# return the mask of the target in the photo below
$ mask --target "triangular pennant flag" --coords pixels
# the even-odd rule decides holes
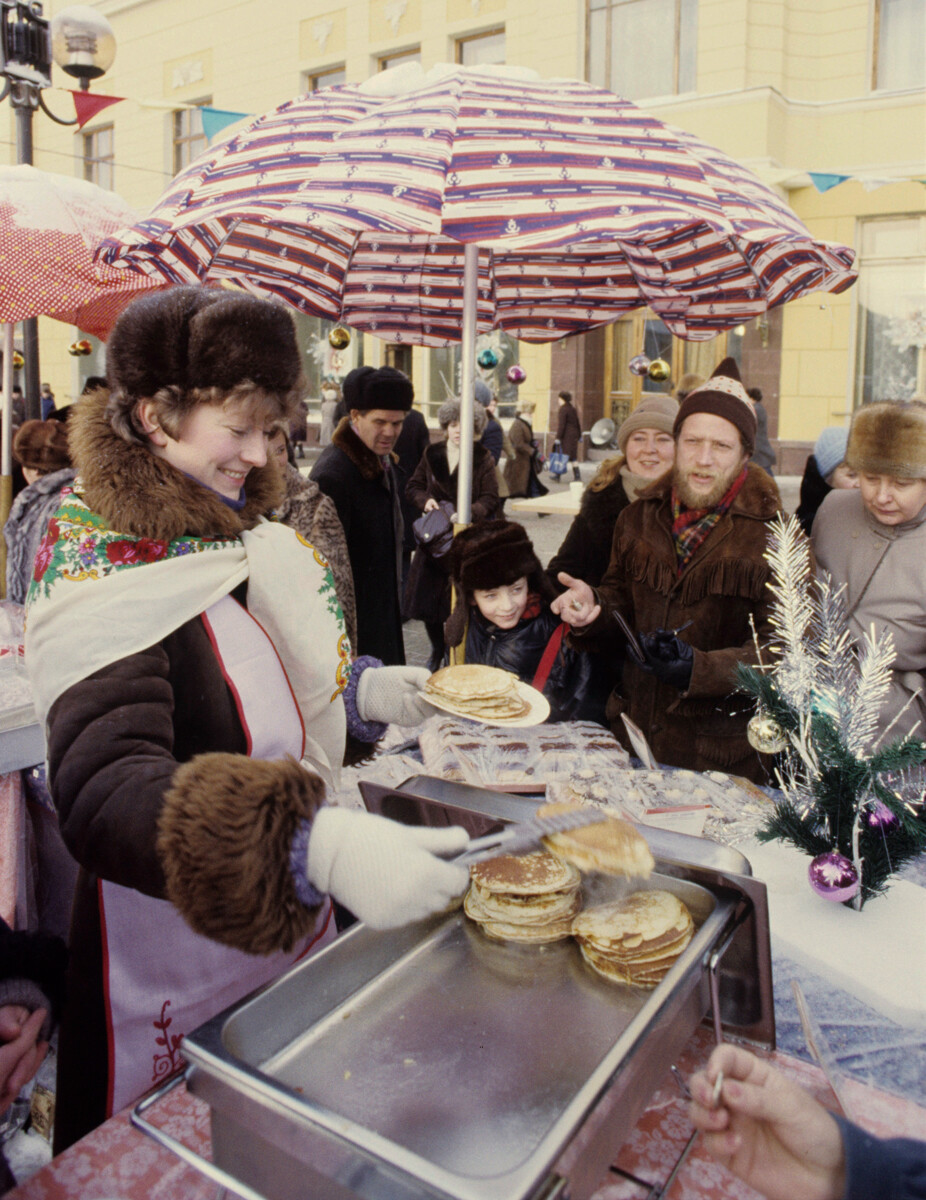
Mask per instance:
[[[827,191],[850,178],[848,175],[830,174],[814,172],[808,172],[811,180],[814,186],[818,192],[823,193]]]
[[[866,192],[870,192],[884,186],[903,181],[896,178],[880,177],[869,176],[867,177],[859,176],[854,178],[860,183]]]
[[[80,129],[99,112],[112,105],[122,101],[126,98],[91,93],[86,91],[69,89],[72,93],[77,119],[77,125]]]
[[[200,108],[203,130],[208,143],[226,127],[253,114],[223,110],[205,106]]]

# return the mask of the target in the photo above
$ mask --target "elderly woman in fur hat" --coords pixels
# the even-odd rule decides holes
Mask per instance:
[[[70,422],[69,437],[78,477],[47,527],[28,600],[26,654],[37,710],[47,732],[49,780],[65,841],[81,868],[74,902],[68,995],[60,1043],[56,1142],[62,1148],[182,1066],[180,1037],[333,936],[332,897],[376,927],[400,924],[441,908],[467,886],[466,870],[436,857],[466,845],[465,831],[414,830],[368,814],[323,806],[326,786],[337,781],[349,734],[367,744],[382,735],[386,722],[417,723],[433,710],[417,698],[426,671],[352,660],[330,570],[321,554],[284,524],[266,519],[282,497],[282,476],[266,457],[273,424],[290,417],[300,393],[300,356],[290,315],[276,303],[194,286],[142,297],[123,311],[108,341],[106,390],[84,399]]]
[[[15,434],[12,450],[15,461],[20,462],[27,485],[14,500],[3,531],[7,546],[6,575],[6,598],[19,604],[23,604],[32,578],[34,559],[50,518],[57,509],[61,490],[73,481],[75,474],[71,464],[65,426],[57,421],[30,420],[24,423]]]
[[[428,446],[406,486],[406,496],[423,514],[437,508],[442,501],[456,507],[458,495],[458,474],[461,434],[461,401],[456,397],[445,402],[438,411],[438,421],[445,439]],[[404,612],[407,618],[423,620],[431,643],[430,670],[437,670],[444,657],[443,623],[450,614],[450,586],[447,566],[442,558],[436,558],[420,546],[414,555],[406,587]],[[494,516],[499,506],[499,493],[494,457],[479,441],[488,418],[485,408],[477,402],[474,406],[474,435],[471,498],[472,521],[476,523]]]
[[[892,633],[895,653],[891,688],[882,710],[878,729],[885,744],[908,733],[926,740],[926,702],[923,695],[926,672],[926,406],[916,403],[870,403],[854,413],[844,461],[858,476],[858,490],[833,490],[824,500],[813,523],[812,541],[819,568],[829,573],[837,585],[844,583],[851,630],[859,642],[875,628],[877,634]]]

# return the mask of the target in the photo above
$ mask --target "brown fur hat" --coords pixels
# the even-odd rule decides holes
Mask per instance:
[[[58,421],[28,420],[20,427],[14,437],[12,451],[14,457],[22,466],[39,471],[43,474],[49,474],[68,468],[72,465],[68,447],[67,431],[64,425]]]
[[[182,286],[143,295],[125,309],[116,322],[107,343],[107,378],[111,391],[122,393],[130,404],[155,395],[161,388],[175,386],[183,390],[216,388],[229,391],[246,380],[273,394],[285,395],[298,384],[301,374],[301,361],[292,318],[282,304],[216,288]]]
[[[473,592],[511,584],[523,576],[527,576],[529,590],[551,600],[555,593],[545,574],[524,527],[517,523],[505,520],[490,520],[469,526],[456,535],[448,555],[450,568],[457,599],[456,607],[444,627],[447,644],[458,645],[464,635],[468,608],[473,602]]]
[[[754,450],[757,428],[757,421],[753,402],[749,397],[741,381],[738,368],[734,359],[729,357],[721,362],[707,381],[688,393],[680,405],[674,423],[673,434],[677,437],[686,418],[692,414],[704,412],[721,417],[735,426],[740,433],[746,454],[751,456]]]
[[[865,405],[856,411],[850,428],[845,461],[853,470],[904,478],[926,479],[926,406],[920,403],[880,402]]]

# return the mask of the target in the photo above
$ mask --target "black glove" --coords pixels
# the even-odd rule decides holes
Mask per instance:
[[[693,666],[694,648],[669,631],[658,629],[651,633],[638,633],[637,638],[644,655],[645,662],[640,665],[640,669],[653,674],[663,682],[676,688],[680,691],[686,691],[690,683]]]

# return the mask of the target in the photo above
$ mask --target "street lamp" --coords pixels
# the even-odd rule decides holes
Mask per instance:
[[[79,79],[81,89],[88,90],[90,80],[102,76],[115,58],[115,39],[109,22],[89,6],[76,6],[63,10],[51,23],[44,17],[42,3],[17,0],[0,0],[0,73],[5,79],[0,101],[8,96],[16,114],[16,160],[18,164],[33,164],[32,117],[39,106],[55,123],[74,126],[78,120],[65,120],[55,115],[45,104],[41,91],[50,86],[52,58],[65,72]],[[40,418],[38,340],[37,319],[23,320],[24,389],[27,419]]]

